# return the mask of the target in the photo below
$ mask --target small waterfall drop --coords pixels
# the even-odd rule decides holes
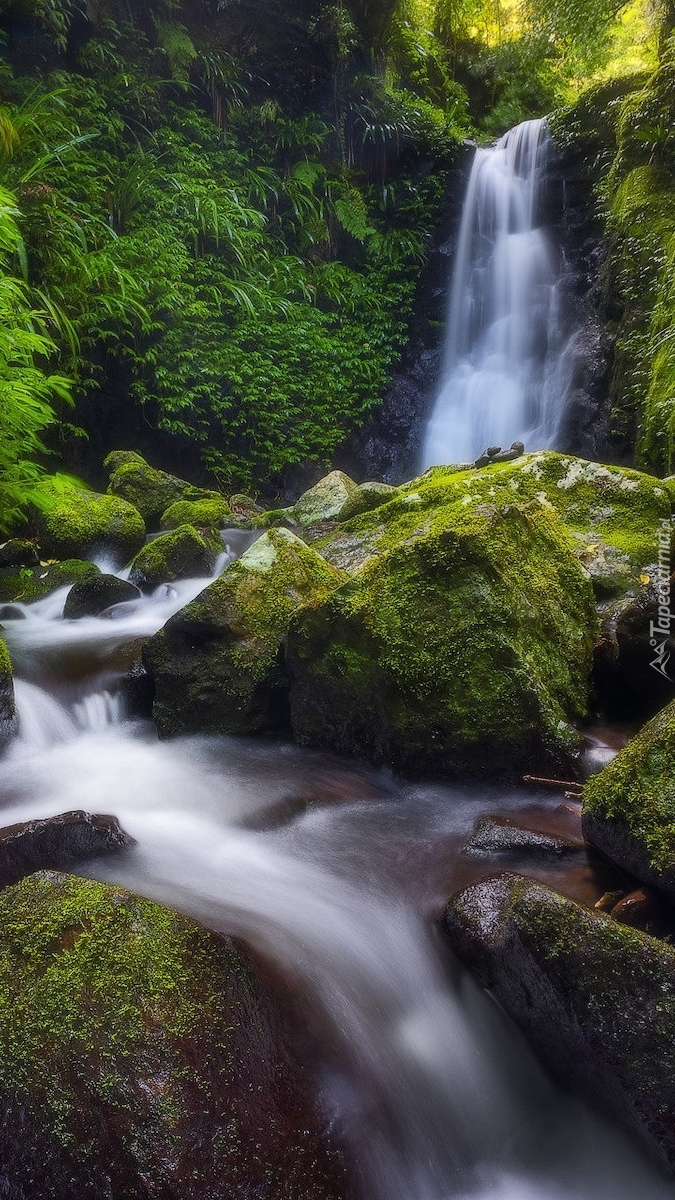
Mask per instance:
[[[473,461],[490,443],[507,449],[515,441],[522,441],[528,450],[552,448],[555,444],[564,392],[559,374],[561,355],[569,334],[560,306],[558,269],[544,230],[538,226],[540,190],[550,139],[544,119],[525,121],[504,135],[493,147],[476,150],[466,196],[454,268],[440,388],[424,440],[422,470],[432,465]]]

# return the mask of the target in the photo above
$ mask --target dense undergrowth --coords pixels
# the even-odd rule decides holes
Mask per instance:
[[[326,464],[341,441],[379,404],[404,349],[427,237],[437,222],[456,151],[467,136],[489,136],[556,103],[625,44],[634,26],[611,25],[616,6],[570,5],[563,0],[535,0],[521,8],[478,0],[335,0],[137,0],[101,0],[81,7],[75,0],[0,0],[0,445],[0,524],[5,530],[33,491],[42,463],[75,469],[93,480],[111,446],[135,446],[164,464],[228,489],[262,487],[272,493],[287,466],[309,460]],[[625,9],[634,22],[643,0],[633,0]],[[53,457],[42,455],[45,435]]]

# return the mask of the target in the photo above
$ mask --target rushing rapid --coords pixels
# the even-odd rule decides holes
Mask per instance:
[[[473,461],[491,444],[507,448],[515,441],[522,441],[528,450],[555,449],[566,387],[564,346],[570,335],[569,320],[561,308],[560,269],[541,223],[540,196],[550,138],[545,121],[532,119],[510,130],[493,147],[476,150],[467,190],[454,265],[441,382],[424,441],[422,469],[437,464]]]
[[[132,644],[155,629],[209,580],[196,580],[118,608],[112,619],[62,620],[63,593],[23,609],[23,619],[7,622],[5,633],[16,669],[20,731],[0,765],[3,824],[78,808],[115,814],[138,843],[134,850],[89,864],[87,874],[115,881],[180,909],[212,927],[238,934],[281,969],[324,1038],[321,1105],[350,1148],[364,1200],[635,1200],[666,1200],[672,1190],[615,1131],[552,1086],[499,1010],[454,964],[431,919],[459,881],[460,847],[478,816],[487,810],[524,807],[531,797],[458,787],[415,786],[280,742],[191,737],[160,744],[147,721],[128,718],[119,684]]]

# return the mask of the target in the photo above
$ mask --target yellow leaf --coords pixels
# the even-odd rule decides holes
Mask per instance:
[[[644,585],[647,585],[652,581],[649,575],[641,573],[639,577],[640,582]]]

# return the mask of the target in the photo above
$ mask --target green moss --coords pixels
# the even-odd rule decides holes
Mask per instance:
[[[197,528],[210,528],[219,529],[227,527],[237,527],[241,524],[248,524],[233,513],[227,500],[223,497],[214,497],[201,500],[182,500],[170,505],[161,516],[160,525],[161,530],[171,530],[183,525],[190,525]]]
[[[448,525],[469,532],[484,506],[497,507],[526,503],[555,513],[571,534],[589,535],[625,554],[636,569],[657,559],[657,538],[660,520],[670,519],[671,505],[669,490],[661,480],[626,468],[609,467],[553,452],[542,452],[523,456],[517,460],[473,470],[436,468],[399,489],[396,499],[372,512],[355,518],[341,526],[337,532],[316,542],[317,549],[339,565],[359,567],[371,556],[387,552],[396,545],[442,530]],[[574,551],[579,557],[583,552],[583,544],[577,544]]]
[[[178,614],[146,645],[145,658],[156,685],[155,719],[161,733],[168,735],[189,730],[249,734],[282,722],[286,716],[285,697],[288,685],[282,662],[282,647],[290,615],[301,605],[323,597],[341,583],[344,577],[289,531],[281,528],[264,534],[237,562]]]
[[[648,723],[633,740],[602,772],[587,783],[584,789],[584,813],[598,820],[617,823],[646,850],[651,866],[658,872],[675,871],[675,704],[670,704]]]
[[[162,516],[171,505],[180,501],[197,501],[208,500],[221,502],[222,498],[218,493],[194,486],[183,480],[166,472],[151,467],[141,456],[134,453],[116,451],[107,457],[104,464],[111,472],[108,491],[111,495],[118,496],[134,506],[141,514],[149,530],[159,529]]]
[[[35,568],[13,568],[0,570],[0,603],[16,601],[31,603],[38,601],[60,588],[89,580],[100,574],[99,568],[93,563],[76,559],[69,559],[63,562],[47,563]]]
[[[143,590],[152,591],[161,584],[174,582],[179,579],[206,577],[212,573],[218,555],[224,548],[218,531],[206,530],[201,533],[189,525],[181,525],[176,529],[158,536],[149,541],[133,559],[128,579]]]
[[[455,495],[453,475],[431,481],[374,513],[352,520],[323,551],[337,561],[361,568],[353,580],[321,603],[300,610],[290,625],[288,655],[295,682],[291,694],[292,722],[300,740],[421,769],[484,772],[517,770],[529,760],[562,760],[575,742],[567,721],[583,715],[595,618],[591,591],[572,552],[570,540],[553,513],[537,502],[521,505],[510,487],[499,496],[509,504]],[[460,476],[470,487],[478,472]]]
[[[293,1090],[290,1056],[285,1057],[281,1018],[273,1010],[245,951],[227,938],[210,933],[178,914],[111,886],[69,876],[40,872],[0,892],[0,1093],[10,1134],[0,1129],[4,1169],[29,1194],[31,1180],[38,1179],[44,1200],[74,1195],[96,1200],[105,1195],[139,1196],[147,1189],[158,1195],[238,1195],[242,1186],[256,1193],[269,1163],[284,1162],[290,1151],[304,1153],[304,1137],[295,1130],[309,1116],[281,1117],[285,1101],[302,1111],[299,1089]],[[20,1121],[25,1142],[15,1138],[16,1121]]]
[[[142,544],[145,536],[145,526],[140,513],[130,504],[116,497],[98,494],[57,477],[41,484],[41,510],[35,514],[34,523],[43,556],[58,558],[82,558],[94,553],[110,554],[121,562],[127,562]]]

